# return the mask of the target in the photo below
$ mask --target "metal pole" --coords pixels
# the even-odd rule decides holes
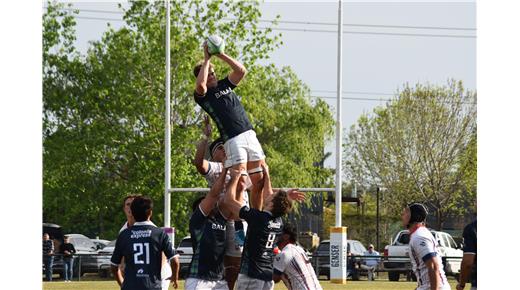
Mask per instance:
[[[342,210],[341,212],[342,198],[341,190],[342,184],[342,122],[341,124],[342,116],[342,77],[342,39],[343,31],[342,8],[342,1],[339,0],[338,17],[338,44],[337,77],[337,87],[336,126],[336,192],[335,205],[336,209],[335,214],[336,215],[335,222],[335,227],[341,227],[341,218]]]
[[[165,51],[166,56],[165,77],[165,180],[164,203],[164,227],[170,227],[170,194],[169,190],[171,186],[171,142],[170,115],[170,7],[169,0],[166,0],[166,39],[165,44],[166,48]]]
[[[380,189],[381,188],[377,187],[376,192],[376,244],[377,250],[379,250],[380,232],[380,201],[379,203],[380,195]]]

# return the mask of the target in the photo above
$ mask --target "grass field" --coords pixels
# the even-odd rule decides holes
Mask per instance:
[[[329,281],[321,281],[320,283],[324,289],[329,289],[333,290],[336,289],[369,290],[391,289],[392,290],[411,290],[416,288],[416,282],[408,282],[404,281],[396,282],[391,282],[383,280],[368,282],[370,281],[347,281],[346,285],[331,284]],[[43,290],[63,290],[68,289],[91,290],[120,290],[115,281],[84,281],[78,282],[76,281],[68,283],[58,281],[60,282],[43,282]],[[286,289],[282,282],[275,285],[275,290],[279,290]],[[456,285],[456,280],[449,280],[453,290]],[[184,280],[181,280],[178,289],[184,289]],[[174,289],[171,285],[169,289]]]

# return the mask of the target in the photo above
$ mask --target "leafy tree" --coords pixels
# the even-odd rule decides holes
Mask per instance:
[[[65,4],[50,2],[43,18],[44,51],[43,56],[43,212],[45,221],[60,223],[67,231],[114,238],[124,219],[121,208],[123,196],[133,193],[148,194],[155,202],[154,220],[159,226],[163,220],[164,162],[164,58],[165,10],[162,2],[132,1],[124,16],[127,25],[117,31],[109,26],[100,40],[92,43],[84,56],[73,47],[75,35],[74,11],[67,10]],[[258,2],[188,1],[173,1],[171,14],[172,140],[172,187],[205,187],[206,183],[191,163],[200,133],[201,113],[193,100],[194,79],[191,68],[203,57],[201,43],[208,34],[217,33],[228,39],[226,51],[231,55],[239,56],[249,70],[249,74],[237,90],[257,132],[268,158],[275,186],[321,186],[330,181],[331,171],[314,166],[323,159],[324,143],[332,132],[333,118],[324,101],[311,102],[309,90],[289,68],[278,69],[272,65],[260,66],[257,61],[265,58],[280,44],[279,35],[272,35],[271,31],[256,28],[260,14]],[[200,193],[174,193],[172,197],[171,216],[179,238],[187,234],[187,221],[191,211],[191,203]],[[229,71],[228,67],[217,62],[217,75],[224,77]]]
[[[372,115],[364,114],[351,129],[346,142],[345,153],[345,167],[348,176],[363,184],[367,188],[374,184],[387,189],[385,204],[394,214],[398,214],[405,204],[412,201],[421,201],[427,203],[434,212],[437,220],[437,228],[441,230],[447,214],[455,212],[462,199],[467,200],[475,197],[470,195],[464,195],[461,189],[466,181],[473,180],[468,174],[476,172],[476,163],[464,155],[469,154],[468,149],[475,148],[470,146],[476,129],[476,93],[465,90],[461,82],[449,81],[446,86],[420,85],[413,87],[406,85],[400,93],[399,98],[390,102],[383,108],[376,108]],[[475,183],[471,189],[476,189]]]

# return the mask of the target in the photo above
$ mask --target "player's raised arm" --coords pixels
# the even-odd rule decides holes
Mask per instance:
[[[204,44],[204,53],[205,57],[203,62],[202,63],[199,71],[197,77],[195,90],[196,92],[199,96],[203,96],[206,94],[207,90],[208,73],[211,65],[210,62],[211,55],[209,54],[208,49],[206,42]]]
[[[216,56],[225,62],[232,68],[232,72],[228,75],[230,82],[236,86],[237,86],[247,73],[247,70],[243,64],[228,55],[224,53],[220,53],[222,54],[216,54]]]
[[[241,171],[231,168],[230,173],[231,179],[228,184],[225,193],[224,202],[226,206],[233,216],[238,216],[240,210],[243,205],[242,196],[239,194],[237,199],[237,189],[240,179],[243,175],[247,176],[247,174],[241,172]]]
[[[227,172],[227,169],[224,168],[222,172],[206,196],[201,202],[200,204],[200,208],[203,212],[204,214],[208,214],[214,207],[218,199],[220,193],[224,188],[225,181]]]

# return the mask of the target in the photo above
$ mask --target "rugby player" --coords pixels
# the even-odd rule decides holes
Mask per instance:
[[[273,281],[277,284],[281,279],[289,290],[322,290],[314,270],[308,257],[304,249],[296,244],[297,236],[296,230],[292,225],[286,224],[283,228],[281,237],[277,245],[282,250],[275,258],[273,267],[274,267]]]
[[[171,241],[167,234],[161,229],[155,226],[150,220],[153,209],[153,203],[150,198],[138,196],[134,198],[131,204],[131,212],[135,222],[132,226],[122,231],[118,237],[113,254],[111,258],[111,269],[115,278],[122,290],[162,290],[161,278],[162,258],[163,252],[170,262],[174,274],[168,278],[173,284],[174,288],[177,288],[179,265],[178,256],[173,248]],[[118,270],[124,256],[125,264],[124,279]]]
[[[412,203],[403,209],[401,217],[403,225],[409,230],[410,236],[409,248],[410,248],[409,254],[413,270],[417,278],[418,285],[416,290],[450,290],[451,288],[446,278],[438,248],[438,243],[431,232],[425,227],[425,223],[428,212],[425,206],[420,203]]]

